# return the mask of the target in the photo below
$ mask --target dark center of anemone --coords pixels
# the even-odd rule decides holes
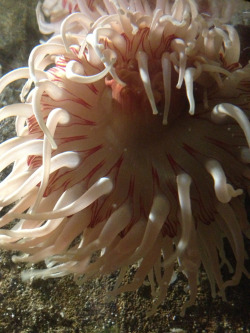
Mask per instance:
[[[171,80],[171,87],[172,95],[167,125],[163,125],[163,116],[165,100],[164,97],[164,90],[163,75],[160,60],[155,60],[151,59],[149,62],[149,72],[152,90],[158,114],[153,114],[151,106],[140,76],[138,65],[136,61],[131,60],[126,63],[120,64],[116,71],[117,75],[125,84],[124,86],[111,77],[106,77],[105,81],[106,87],[100,100],[100,106],[106,116],[107,130],[107,139],[111,145],[117,144],[121,145],[125,149],[131,149],[136,150],[145,148],[147,151],[149,146],[159,145],[160,142],[167,140],[167,136],[172,135],[172,130],[180,117],[188,116],[188,102],[183,87],[177,90],[176,85],[179,77],[174,73]]]

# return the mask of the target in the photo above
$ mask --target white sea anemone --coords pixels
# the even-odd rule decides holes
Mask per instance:
[[[16,115],[16,137],[1,144],[1,170],[13,163],[12,173],[0,184],[0,207],[12,206],[0,220],[0,248],[20,251],[25,254],[12,257],[15,262],[37,263],[44,260],[48,268],[41,270],[29,270],[22,273],[23,279],[56,277],[72,274],[82,280],[119,270],[119,275],[111,295],[136,290],[147,279],[151,287],[154,303],[150,313],[154,313],[165,297],[177,261],[180,271],[186,275],[190,289],[190,300],[184,304],[182,312],[196,300],[198,271],[202,263],[207,273],[213,296],[218,292],[223,296],[226,287],[238,284],[243,273],[248,275],[244,265],[245,256],[243,234],[249,235],[249,227],[244,205],[244,194],[249,188],[250,171],[249,164],[250,127],[248,118],[250,114],[250,64],[242,68],[239,63],[240,49],[239,37],[234,27],[225,23],[233,4],[228,0],[221,18],[216,17],[212,2],[203,8],[194,0],[158,1],[128,0],[77,1],[55,1],[50,9],[48,0],[37,8],[40,27],[44,32],[54,32],[54,36],[45,43],[34,48],[29,59],[29,67],[15,70],[0,79],[1,89],[14,80],[27,78],[21,97],[22,103],[6,106],[0,112],[1,119]],[[235,257],[235,267],[231,266],[224,252],[224,238],[228,239]],[[124,277],[134,263],[137,269],[130,283],[124,284]],[[228,266],[232,276],[225,282],[221,272],[223,265]],[[43,20],[42,9],[52,18],[52,24]],[[10,228],[3,228],[15,219],[15,224]]]

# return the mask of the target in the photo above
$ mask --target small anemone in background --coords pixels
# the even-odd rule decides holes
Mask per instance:
[[[247,256],[244,246],[244,235],[249,237],[250,233],[244,201],[249,186],[250,138],[250,64],[240,65],[240,40],[235,28],[227,23],[234,9],[234,1],[157,0],[153,1],[133,0],[70,0],[55,0],[37,4],[38,23],[42,33],[54,35],[46,41],[34,48],[29,58],[29,66],[12,71],[0,80],[1,91],[13,81],[23,78],[27,79],[21,94],[21,102],[1,108],[0,119],[16,116],[16,136],[1,144],[1,171],[13,163],[12,172],[0,183],[0,206],[10,208],[0,219],[0,248],[22,252],[12,258],[14,262],[38,263],[45,260],[46,269],[30,269],[22,273],[23,280],[56,277],[72,274],[81,283],[88,279],[118,271],[117,281],[109,295],[114,298],[118,293],[137,290],[144,282],[150,285],[153,299],[152,309],[147,314],[153,314],[166,297],[168,287],[177,272],[182,272],[187,278],[191,298],[182,306],[181,314],[195,302],[199,272],[201,264],[207,273],[213,298],[218,294],[225,298],[225,287],[237,285],[243,274],[250,276],[245,267]],[[235,261],[234,265],[230,263],[224,249],[224,238],[230,244]],[[230,278],[225,280],[221,272],[224,266],[228,267]],[[133,264],[133,275],[129,283],[124,280]]]

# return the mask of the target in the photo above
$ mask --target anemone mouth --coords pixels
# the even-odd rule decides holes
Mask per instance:
[[[29,68],[17,70],[1,79],[0,87],[20,77],[29,78],[22,92],[23,105],[8,106],[2,110],[3,117],[17,115],[16,127],[18,136],[0,147],[3,158],[0,164],[2,169],[14,161],[12,173],[0,186],[0,202],[2,207],[14,203],[14,207],[0,219],[1,226],[5,226],[14,218],[20,219],[12,230],[0,229],[0,247],[23,251],[25,256],[14,256],[13,260],[34,263],[45,260],[48,269],[23,272],[23,279],[55,277],[71,274],[87,278],[121,269],[112,295],[137,289],[148,277],[155,300],[152,313],[163,300],[172,276],[176,259],[190,286],[190,300],[183,306],[183,315],[187,306],[194,304],[197,288],[197,276],[201,261],[208,275],[213,295],[217,286],[222,296],[227,286],[237,284],[242,274],[248,274],[244,266],[245,255],[242,232],[248,233],[247,218],[240,197],[249,187],[249,150],[250,140],[249,111],[249,88],[250,66],[241,68],[239,62],[239,38],[233,27],[226,25],[223,19],[213,20],[212,16],[199,14],[197,2],[190,0],[171,2],[157,1],[155,5],[144,1],[64,2],[63,10],[80,12],[70,14],[61,24],[61,33],[33,50],[29,59]],[[220,265],[229,265],[224,252],[223,241],[225,237],[229,240],[237,263],[231,281],[223,282]],[[130,266],[135,263],[139,266],[130,284],[123,284],[123,279]],[[53,14],[56,23],[60,21],[62,12],[59,16]],[[244,154],[244,163],[238,158]]]

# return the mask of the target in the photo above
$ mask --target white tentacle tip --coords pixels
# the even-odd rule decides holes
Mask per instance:
[[[219,120],[223,119],[227,116],[228,116],[234,119],[238,124],[244,133],[246,139],[249,147],[250,147],[250,123],[247,116],[244,111],[240,108],[232,104],[228,103],[223,103],[215,106],[212,112],[212,118],[215,122]]]
[[[246,147],[245,147],[241,149],[241,153],[240,156],[243,163],[250,163],[250,149]]]
[[[189,187],[191,183],[191,177],[187,174],[184,173],[177,176],[177,184],[180,186],[185,186],[185,185]]]
[[[100,185],[100,187],[104,187],[107,194],[111,192],[113,188],[113,182],[107,177],[103,177],[99,179],[96,184],[99,188]]]
[[[164,222],[166,219],[170,209],[169,208],[169,204],[168,200],[164,197],[160,195],[156,196],[153,202],[153,203],[150,214],[149,215],[149,219],[152,223],[156,223],[160,221]]]
[[[232,185],[227,183],[226,176],[223,169],[221,165],[218,161],[214,160],[209,160],[206,164],[206,168],[212,177],[214,181],[214,189],[217,199],[222,203],[228,203],[233,197],[237,197],[243,193],[242,189],[237,189],[235,190]]]
[[[217,105],[213,108],[212,113],[213,120],[217,120],[224,119],[227,115],[227,113],[225,111],[225,106],[224,108],[223,104],[219,104]]]

